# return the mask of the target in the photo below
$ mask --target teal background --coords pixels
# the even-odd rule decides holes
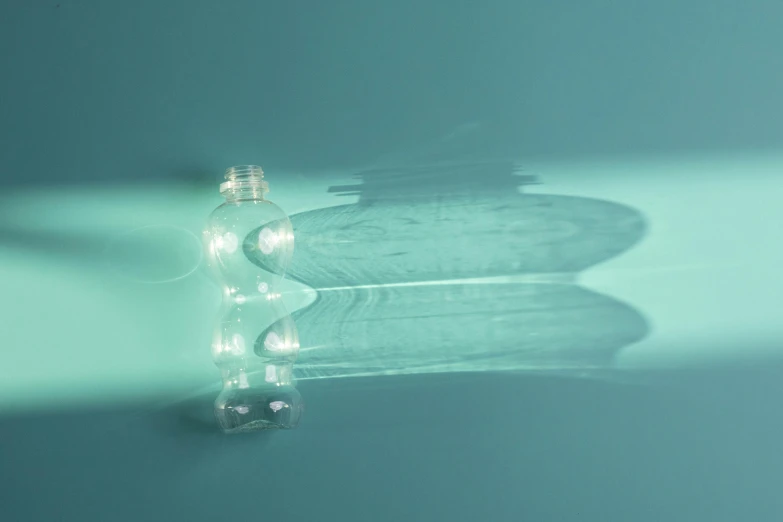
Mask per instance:
[[[15,1],[0,1],[0,354],[0,521],[81,521],[259,519],[281,520],[779,521],[782,424],[779,417],[782,286],[780,282],[781,112],[781,3],[769,1],[399,2]],[[216,187],[226,166],[263,164],[275,200],[296,225],[297,251],[283,294],[303,337],[298,386],[308,406],[298,430],[227,438],[217,432],[211,414],[217,375],[208,347],[220,293],[205,276],[198,237],[206,215],[222,201]]]
[[[782,39],[777,27],[781,6],[775,1],[718,1],[707,4],[674,0],[621,2],[599,1],[456,2],[274,2],[238,0],[222,6],[208,1],[125,2],[109,1],[24,2],[3,1],[2,33],[3,67],[4,177],[18,182],[27,179],[54,182],[123,181],[221,172],[227,165],[260,157],[267,169],[350,167],[376,160],[379,155],[429,142],[464,124],[481,123],[493,131],[481,145],[494,152],[527,158],[707,150],[775,148],[780,142],[781,108],[774,103],[783,81],[776,50]],[[30,172],[30,160],[39,159],[44,150],[49,167]]]

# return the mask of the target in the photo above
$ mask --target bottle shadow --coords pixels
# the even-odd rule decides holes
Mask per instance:
[[[650,329],[642,314],[627,304],[579,286],[576,281],[579,272],[627,251],[646,234],[645,218],[634,208],[608,201],[580,197],[523,193],[518,187],[539,182],[533,177],[520,175],[509,160],[376,169],[357,174],[360,184],[329,188],[331,193],[360,196],[356,203],[314,210],[291,216],[298,242],[288,277],[315,288],[320,295],[312,305],[294,314],[303,347],[298,366],[299,376],[309,378],[398,373],[422,373],[485,370],[556,370],[577,371],[609,368],[618,350],[645,337]]]

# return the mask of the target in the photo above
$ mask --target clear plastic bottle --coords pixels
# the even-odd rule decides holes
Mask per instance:
[[[294,244],[293,228],[286,214],[276,205],[264,198],[269,189],[258,166],[236,166],[227,170],[220,191],[227,200],[211,213],[204,231],[204,240],[207,262],[223,292],[223,299],[212,342],[213,359],[221,372],[223,388],[215,403],[215,415],[223,431],[229,433],[267,429],[297,427],[302,411],[302,399],[293,382],[292,366],[299,352],[297,329],[278,292],[278,287],[291,261]]]

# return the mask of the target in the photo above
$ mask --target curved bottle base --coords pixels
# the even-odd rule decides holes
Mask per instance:
[[[269,387],[224,390],[215,401],[214,413],[219,425],[224,433],[230,434],[259,431],[273,429],[292,429],[298,426],[303,410],[303,403],[300,393],[292,386],[273,386]]]

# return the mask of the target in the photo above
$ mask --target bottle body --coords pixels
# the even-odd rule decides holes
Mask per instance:
[[[293,428],[298,424],[302,408],[301,397],[293,385],[292,368],[300,347],[296,328],[278,293],[279,285],[291,260],[294,245],[293,230],[289,219],[279,207],[264,198],[265,184],[261,186],[259,175],[251,170],[245,177],[229,179],[234,168],[228,170],[226,178],[236,183],[223,190],[227,200],[211,213],[203,233],[206,258],[214,278],[222,288],[222,304],[215,326],[212,342],[212,356],[221,373],[223,388],[215,403],[215,415],[222,429],[228,433],[275,428]]]

